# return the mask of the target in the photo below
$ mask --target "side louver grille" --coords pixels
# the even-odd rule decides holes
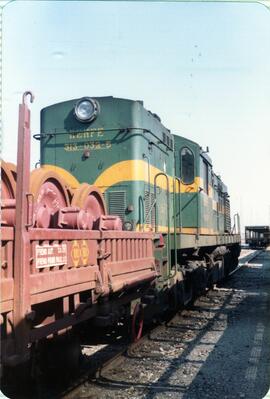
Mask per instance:
[[[230,201],[227,199],[225,199],[225,229],[226,231],[230,231],[231,230],[231,226],[230,209]]]
[[[126,192],[124,191],[116,191],[114,192],[109,192],[108,195],[108,202],[109,214],[112,215],[116,215],[120,217],[122,221],[124,220],[126,207]]]
[[[147,224],[151,224],[153,227],[155,224],[155,207],[153,206],[154,204],[154,193],[150,193],[150,196],[148,191],[145,191],[145,223]]]

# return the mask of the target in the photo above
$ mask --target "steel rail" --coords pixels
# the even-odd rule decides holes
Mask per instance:
[[[230,276],[237,272],[238,271],[243,267],[248,265],[249,263],[250,262],[260,255],[263,251],[264,250],[261,250],[257,251],[255,252],[257,253],[251,254],[251,256],[247,261],[242,264],[239,264],[233,271],[228,274],[228,276]]]

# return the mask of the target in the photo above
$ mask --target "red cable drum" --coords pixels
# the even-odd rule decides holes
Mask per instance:
[[[15,211],[16,199],[15,201],[16,193],[16,183],[15,179],[16,171],[16,165],[8,163],[2,160],[1,163],[1,225],[11,226],[15,226]]]
[[[34,198],[33,221],[35,227],[46,228],[58,228],[59,219],[59,213],[62,208],[66,208],[70,205],[66,186],[64,181],[59,174],[53,171],[40,168],[31,172],[30,181],[30,191]]]

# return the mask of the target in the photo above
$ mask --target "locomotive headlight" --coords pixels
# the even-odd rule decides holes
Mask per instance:
[[[99,111],[98,104],[95,100],[88,97],[81,98],[83,99],[78,100],[75,106],[75,115],[77,119],[81,122],[90,122],[95,119]]]

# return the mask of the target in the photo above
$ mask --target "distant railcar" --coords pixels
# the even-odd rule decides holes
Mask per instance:
[[[264,248],[270,245],[270,226],[246,226],[245,229],[245,242],[252,248]]]

